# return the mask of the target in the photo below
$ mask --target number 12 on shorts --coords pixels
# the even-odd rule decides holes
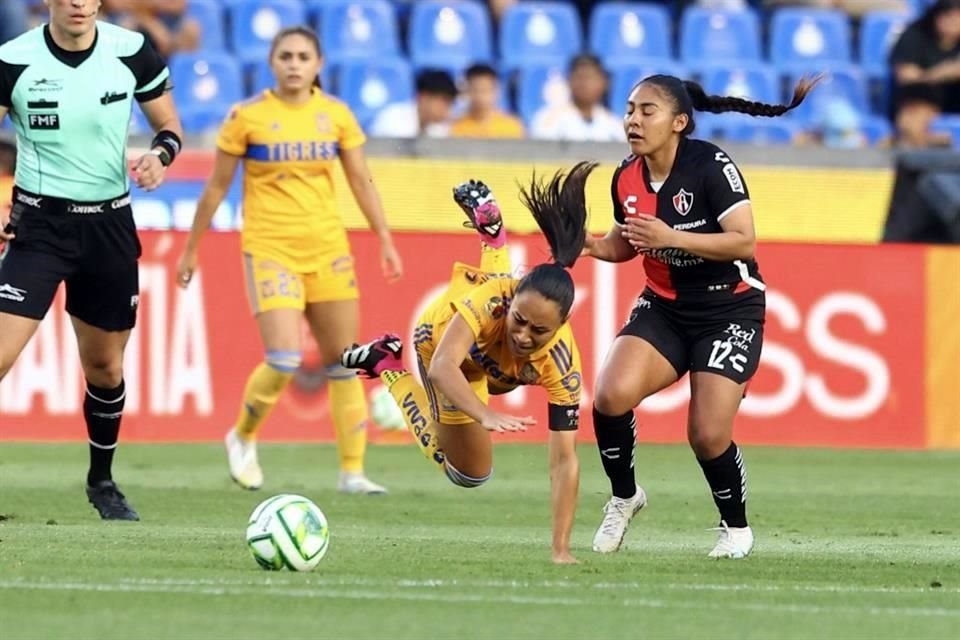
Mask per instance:
[[[728,341],[720,340],[715,340],[712,342],[713,348],[708,361],[708,367],[721,370],[725,370],[727,361],[733,369],[740,373],[745,372],[744,365],[747,361],[747,356],[742,353],[731,354],[733,347]]]

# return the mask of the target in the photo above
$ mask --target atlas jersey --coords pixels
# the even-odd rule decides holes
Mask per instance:
[[[18,187],[30,193],[78,202],[100,202],[117,198],[130,191],[126,148],[133,101],[145,102],[158,98],[169,89],[169,69],[141,34],[104,22],[97,22],[94,45],[85,51],[65,51],[54,42],[47,26],[37,27],[0,47],[0,106],[8,108],[17,134],[18,156],[15,180]]]
[[[365,135],[347,105],[315,88],[309,101],[298,106],[284,102],[269,90],[232,108],[219,133],[217,147],[228,154],[241,157],[244,163],[242,244],[244,252],[256,256],[274,258],[302,273],[316,271],[325,266],[321,263],[334,249],[346,251],[348,247],[346,232],[336,207],[333,180],[333,172],[341,151],[356,148],[366,143]]]
[[[461,366],[468,379],[484,374],[493,393],[504,393],[523,385],[535,385],[547,390],[549,407],[549,426],[551,430],[575,430],[579,423],[579,407],[583,382],[580,355],[570,324],[565,322],[549,342],[528,357],[518,357],[512,353],[507,342],[506,317],[519,280],[507,277],[496,277],[476,285],[464,294],[449,292],[424,314],[431,330],[433,339],[438,342],[450,320],[459,313],[472,329],[475,339],[468,358]],[[478,277],[476,271],[464,275]]]
[[[611,189],[615,220],[621,225],[629,218],[645,215],[658,217],[674,229],[695,233],[719,233],[723,231],[720,222],[729,214],[750,201],[746,184],[739,170],[725,152],[712,143],[694,139],[682,138],[669,177],[657,191],[651,184],[649,173],[642,158],[634,156],[627,157],[614,173]],[[667,300],[714,298],[765,288],[755,260],[739,260],[727,262],[712,261],[677,249],[667,248],[643,251],[643,264],[649,289]]]

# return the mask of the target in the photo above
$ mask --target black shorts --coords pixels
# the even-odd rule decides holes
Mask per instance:
[[[762,348],[765,311],[765,294],[755,289],[739,294],[708,301],[701,300],[677,302],[665,299],[647,289],[638,299],[628,321],[619,334],[639,337],[648,342],[667,359],[680,377],[687,372],[710,372],[726,377],[740,384],[747,382],[755,373],[758,367]]]
[[[80,320],[105,331],[122,331],[134,328],[139,298],[138,261],[141,249],[128,196],[97,203],[79,203],[32,194],[14,189],[14,209],[12,219],[16,220],[15,238],[0,252],[0,312],[42,320],[50,307],[60,283],[65,283],[67,312]]]

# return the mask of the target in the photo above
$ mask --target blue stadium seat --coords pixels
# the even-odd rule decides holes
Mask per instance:
[[[230,22],[231,47],[244,65],[250,65],[267,57],[271,41],[278,31],[284,28],[306,23],[306,11],[300,0],[226,0]]]
[[[398,23],[394,6],[385,0],[314,0],[307,5],[313,10],[324,50],[324,54],[328,61],[337,62],[346,58],[368,58],[376,56],[397,56],[399,51],[398,34]]]
[[[888,57],[891,49],[911,19],[908,14],[891,12],[872,12],[865,15],[862,20],[860,30],[860,38],[859,57],[861,65],[870,77],[880,77],[887,74],[889,67]]]
[[[593,7],[589,27],[589,48],[596,55],[605,61],[627,58],[644,57],[657,57],[668,58],[672,57],[671,36],[671,18],[667,9],[659,5],[624,2],[602,2]]]
[[[216,131],[222,125],[224,118],[228,112],[231,105],[230,103],[212,103],[210,104],[201,104],[187,105],[179,109],[180,120],[186,132],[195,134]]]
[[[681,64],[669,59],[637,59],[626,62],[615,61],[609,64],[608,69],[610,80],[608,95],[608,107],[615,113],[623,113],[630,92],[635,85],[648,76],[659,74],[671,75],[682,78],[687,78],[687,71]]]
[[[172,57],[169,64],[175,97],[179,105],[188,106],[216,105],[231,104],[243,99],[243,77],[239,66],[233,56],[226,53],[209,51],[186,54],[178,54]]]
[[[254,65],[251,71],[251,78],[249,95],[257,94],[266,89],[275,87],[275,81],[269,61],[265,59]],[[332,79],[334,74],[332,65],[325,64],[321,71],[321,82],[324,91],[328,93],[334,93],[334,88],[332,84]]]
[[[518,74],[517,109],[519,115],[528,127],[538,110],[550,103],[565,101],[569,95],[569,87],[567,83],[567,70],[566,65],[558,64],[544,64],[540,65],[529,65],[521,69]]]
[[[397,57],[379,59],[374,61],[346,60],[339,64],[336,71],[336,83],[339,97],[348,103],[362,126],[366,127],[379,110],[391,103],[412,100],[414,96],[414,80],[411,65],[404,59]]]
[[[736,96],[755,101],[771,103],[779,102],[780,93],[777,73],[772,67],[762,63],[742,62],[725,64],[723,66],[707,67],[702,71],[702,84],[705,90],[709,94]]]
[[[582,47],[582,30],[578,14],[571,5],[559,2],[523,2],[509,6],[501,19],[499,40],[502,65],[509,70],[533,64],[564,64],[574,55],[580,52]]]
[[[200,42],[200,48],[204,50],[213,50],[220,51],[225,48],[225,26],[223,5],[218,0],[188,0],[187,15],[197,21],[200,26],[202,36]]]
[[[477,1],[464,1],[424,0],[413,5],[410,20],[408,38],[408,48],[413,65],[418,68],[437,67],[452,71],[460,70],[476,62],[491,62],[493,58],[492,43],[493,37],[488,9]]]
[[[954,115],[940,116],[934,120],[930,127],[931,132],[947,132],[951,134],[953,139],[953,149],[960,149],[960,116]]]
[[[893,133],[893,129],[889,120],[884,117],[875,115],[871,115],[865,117],[861,127],[862,132],[872,147],[881,143],[885,143],[891,140]]]
[[[791,144],[797,132],[797,128],[787,120],[779,119],[773,120],[747,117],[744,121],[739,119],[719,123],[717,127],[717,135],[728,142],[763,146]]]
[[[824,62],[846,62],[851,60],[851,30],[849,17],[840,11],[823,9],[786,8],[775,11],[771,23],[770,61],[781,64]]]
[[[691,7],[684,12],[680,25],[680,59],[688,64],[724,60],[761,60],[760,27],[757,15],[751,10],[732,12],[696,7]]]
[[[796,119],[807,123],[815,121],[824,108],[833,100],[844,99],[862,115],[866,115],[870,112],[867,86],[863,72],[855,65],[831,65],[827,77],[809,94],[807,98],[793,113]],[[792,88],[800,77],[809,72],[804,68],[786,68],[786,76],[789,89],[788,93],[792,95]]]

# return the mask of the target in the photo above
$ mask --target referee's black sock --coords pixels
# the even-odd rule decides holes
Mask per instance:
[[[720,513],[721,518],[730,527],[748,527],[746,513],[746,473],[741,452],[736,444],[732,442],[729,448],[717,458],[705,461],[698,459],[700,465],[711,490],[716,505]]]
[[[625,499],[633,497],[636,493],[636,484],[634,472],[634,455],[636,431],[636,422],[633,410],[619,416],[609,416],[602,414],[594,406],[593,411],[593,420],[595,433],[603,467],[611,483],[613,496]]]
[[[117,444],[125,397],[125,386],[123,380],[117,388],[108,389],[95,386],[88,381],[83,409],[86,422],[89,441],[90,465],[87,480],[88,485],[92,486],[99,482],[112,479],[111,470],[113,457]]]

